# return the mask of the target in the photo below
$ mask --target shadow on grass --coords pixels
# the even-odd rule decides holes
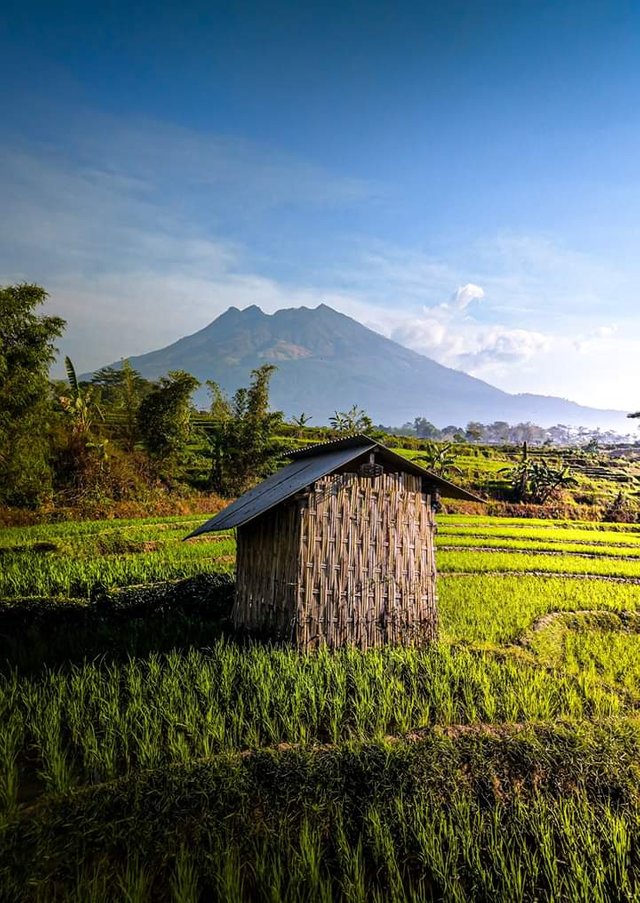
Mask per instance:
[[[0,669],[34,672],[46,667],[57,667],[90,659],[118,660],[129,657],[143,657],[153,652],[166,652],[210,645],[221,636],[234,637],[228,620],[233,600],[235,582],[230,574],[206,574],[179,581],[113,590],[97,587],[89,603],[81,601],[37,598],[0,601]]]

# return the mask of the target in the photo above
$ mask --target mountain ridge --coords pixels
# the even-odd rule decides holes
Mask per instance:
[[[583,406],[564,398],[530,393],[511,394],[469,374],[446,366],[401,345],[323,303],[317,307],[284,308],[268,315],[255,304],[243,309],[232,306],[200,330],[159,349],[129,359],[132,366],[147,378],[156,378],[174,369],[185,369],[202,381],[213,379],[229,394],[248,382],[250,371],[263,363],[273,363],[279,368],[272,377],[271,392],[272,406],[290,416],[305,412],[317,423],[325,423],[334,411],[349,408],[355,403],[366,410],[375,421],[398,426],[422,415],[441,428],[449,424],[463,425],[472,420],[491,422],[498,420],[513,422],[531,421],[547,427],[559,423],[629,432],[624,412]],[[195,401],[206,404],[206,390],[200,389]]]

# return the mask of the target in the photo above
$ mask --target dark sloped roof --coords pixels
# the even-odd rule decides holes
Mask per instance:
[[[365,446],[378,446],[384,448],[377,441],[363,434],[352,434],[347,436],[322,442],[283,452],[281,456],[291,459],[300,459],[326,453],[332,450],[339,450],[355,448],[361,449]]]
[[[329,450],[324,454],[297,460],[281,469],[244,494],[213,518],[191,533],[187,538],[191,538],[206,532],[224,530],[244,524],[285,500],[307,486],[376,446],[371,440],[369,446],[358,446],[347,449]]]
[[[284,501],[311,484],[368,452],[375,450],[376,456],[391,465],[396,465],[399,472],[409,472],[426,478],[444,497],[476,501],[484,501],[478,497],[403,457],[365,435],[356,435],[286,453],[285,456],[294,459],[292,463],[287,465],[244,494],[221,512],[191,533],[187,539],[209,532],[229,529],[243,525]]]
[[[377,458],[381,459],[391,465],[397,465],[401,472],[406,472],[425,477],[439,492],[443,497],[478,502],[485,502],[482,498],[472,493],[397,453],[373,439],[363,434],[357,434],[335,440],[331,440],[285,453],[285,457],[299,460],[325,454],[334,449],[343,449],[360,448],[360,453],[375,448]]]

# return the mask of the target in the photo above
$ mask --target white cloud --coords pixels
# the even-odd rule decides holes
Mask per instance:
[[[550,339],[541,332],[510,328],[500,325],[487,326],[468,316],[460,320],[457,307],[444,304],[432,309],[426,309],[421,316],[398,318],[389,331],[390,337],[404,345],[434,358],[443,364],[469,372],[475,375],[481,375],[485,367],[500,364],[511,364],[526,360],[549,346]]]
[[[468,283],[459,287],[452,297],[451,304],[455,307],[461,310],[465,309],[475,300],[482,300],[485,296],[485,292],[481,287],[472,283]]]
[[[576,338],[573,343],[575,350],[582,354],[596,350],[604,345],[604,341],[614,336],[617,331],[617,327],[612,325],[603,325],[590,330],[583,335]]]
[[[105,120],[86,124],[83,133],[76,135],[76,157],[63,156],[52,147],[0,148],[0,194],[4,200],[0,228],[0,283],[23,279],[42,282],[51,292],[50,309],[69,319],[69,327],[61,345],[82,371],[117,358],[152,350],[201,328],[232,304],[241,308],[256,303],[269,313],[283,307],[327,303],[401,343],[448,365],[466,370],[510,391],[537,391],[563,395],[590,404],[640,407],[634,388],[640,385],[640,331],[635,314],[638,279],[586,254],[567,249],[547,237],[500,234],[443,256],[419,249],[394,247],[382,241],[318,231],[328,265],[314,264],[313,254],[299,256],[291,240],[333,208],[339,212],[377,200],[380,187],[327,173],[303,161],[228,139],[205,137],[156,123],[130,124]],[[258,238],[275,237],[266,252]],[[277,246],[279,271],[270,250]],[[627,312],[610,323],[614,311]],[[299,219],[287,220],[294,208]]]
[[[540,352],[549,348],[552,343],[551,338],[539,332],[519,329],[511,329],[500,326],[485,328],[480,328],[472,338],[470,343],[475,346],[459,355],[459,364],[461,368],[477,374],[481,373],[484,366],[499,364],[515,364],[529,359]]]

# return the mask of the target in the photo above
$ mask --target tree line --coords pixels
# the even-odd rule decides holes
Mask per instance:
[[[65,320],[38,312],[48,295],[41,286],[26,283],[0,288],[0,506],[30,508],[53,506],[83,507],[130,500],[146,501],[150,493],[171,492],[182,495],[211,491],[225,497],[237,496],[278,466],[278,454],[295,441],[321,441],[341,433],[363,432],[394,445],[401,441],[386,433],[408,436],[423,451],[422,464],[444,476],[457,474],[455,443],[582,445],[595,451],[599,442],[616,441],[609,434],[558,426],[546,430],[530,423],[511,425],[503,421],[437,428],[422,416],[396,430],[374,425],[369,415],[355,404],[347,411],[335,411],[326,427],[312,427],[305,412],[285,424],[282,412],[270,411],[269,386],[275,367],[268,363],[250,372],[247,383],[230,396],[214,381],[206,381],[210,402],[205,410],[195,410],[190,398],[201,383],[190,373],[178,369],[153,380],[142,377],[125,359],[120,366],[101,368],[87,381],[79,380],[72,360],[65,359],[66,380],[49,380],[49,369],[56,356],[56,341],[64,334]],[[559,487],[568,484],[568,475],[543,466],[525,454],[518,468],[509,476],[518,499],[542,501]]]
[[[95,372],[89,381],[79,381],[72,360],[65,359],[67,380],[49,380],[49,369],[56,356],[55,342],[64,334],[65,320],[37,312],[48,296],[41,286],[26,283],[0,288],[0,505],[37,508],[52,501],[73,506],[89,499],[139,498],[151,487],[210,490],[225,496],[237,495],[274,467],[275,445],[273,437],[283,416],[269,409],[269,382],[275,367],[267,364],[251,372],[249,386],[240,388],[229,398],[215,382],[207,382],[211,401],[208,410],[196,412],[190,398],[201,382],[183,370],[172,371],[156,380],[145,379],[124,360],[120,367],[107,367]]]
[[[489,423],[470,421],[464,427],[452,424],[440,429],[424,417],[418,417],[396,430],[388,429],[399,434],[435,441],[448,441],[495,445],[521,445],[525,442],[529,445],[573,446],[604,445],[628,441],[628,437],[614,432],[559,424],[546,428],[530,422],[511,424],[505,421],[496,421]]]

